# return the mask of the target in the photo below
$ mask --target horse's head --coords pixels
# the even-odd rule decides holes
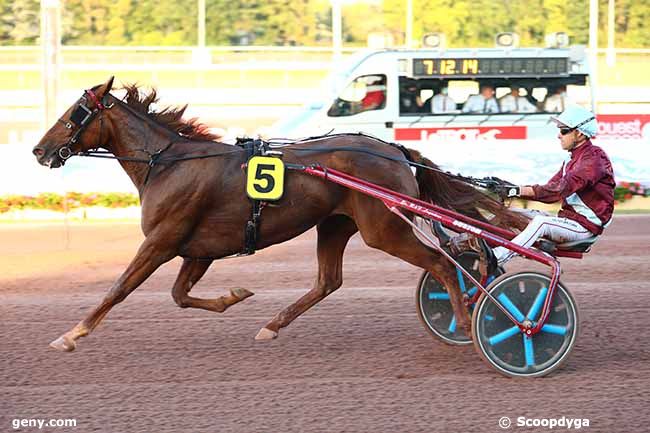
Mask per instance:
[[[107,99],[113,83],[113,76],[105,83],[85,91],[81,98],[70,107],[63,115],[47,132],[33,149],[33,153],[40,164],[53,168],[61,167],[69,157],[75,154],[99,147],[104,144],[105,138],[101,136],[106,135],[106,131],[102,131],[102,123],[101,118],[103,110],[110,107]],[[99,117],[100,121],[94,120]]]

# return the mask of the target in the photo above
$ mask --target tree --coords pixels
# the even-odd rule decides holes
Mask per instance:
[[[12,2],[9,6],[6,17],[3,12],[3,26],[6,30],[11,43],[19,45],[28,44],[35,44],[38,40],[40,32],[40,0],[22,0]]]
[[[10,16],[12,2],[8,0],[0,0],[0,43],[4,44],[11,43],[12,39],[10,33],[14,26],[14,23]]]
[[[196,1],[189,3],[189,7],[183,8],[175,0],[140,0],[132,5],[126,25],[125,33],[128,37],[129,44],[138,45],[188,45],[196,43],[197,35],[197,27],[196,22],[197,18]]]
[[[127,43],[130,39],[130,35],[127,29],[127,25],[132,9],[132,5],[131,0],[116,0],[113,4],[108,13],[108,32],[106,36],[106,42],[111,45],[119,45]]]
[[[588,43],[589,13],[589,9],[588,0],[582,0],[580,1],[576,1],[568,2],[566,11],[567,21],[567,29],[570,39],[570,43],[575,44],[582,44],[586,45]]]
[[[545,33],[567,31],[573,43],[584,44],[588,43],[589,0],[566,1],[562,0],[412,0],[414,11],[414,40],[420,40],[424,33],[439,32],[445,33],[449,47],[493,47],[495,34],[505,31],[517,31],[522,46],[543,46]],[[195,45],[197,38],[197,1],[180,2],[173,0],[62,0],[63,44]],[[207,45],[257,44],[280,45],[331,44],[331,0],[206,0]],[[343,31],[346,44],[365,45],[369,32],[391,33],[396,44],[404,44],[406,0],[359,0],[343,4]],[[0,0],[0,44],[35,44],[39,35],[40,0]],[[645,27],[650,18],[650,1],[616,0],[616,46],[621,47],[650,47],[650,34]],[[599,0],[599,46],[605,45],[607,33],[607,0]]]
[[[110,3],[105,0],[69,0],[62,4],[64,8],[64,12],[62,16],[64,39],[66,43],[83,44],[105,44],[108,31],[108,12]]]
[[[622,0],[618,0],[616,4],[616,10],[617,18],[616,22],[617,40],[617,44],[628,47],[639,48],[650,46],[650,35],[647,29],[647,24],[650,20],[650,4],[646,1]]]

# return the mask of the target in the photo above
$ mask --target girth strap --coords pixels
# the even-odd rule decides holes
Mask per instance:
[[[257,241],[259,237],[259,226],[261,222],[261,212],[265,204],[259,200],[249,199],[252,205],[251,210],[251,215],[245,226],[245,233],[244,248],[241,255],[253,255],[256,251],[257,245]],[[246,152],[246,161],[250,160],[252,157],[261,155],[264,153],[264,149],[267,143],[260,139],[238,139],[237,144],[243,147]]]

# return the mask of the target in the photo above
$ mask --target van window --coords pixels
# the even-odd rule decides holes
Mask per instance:
[[[403,77],[399,77],[399,111],[401,116],[407,115],[414,115],[431,114],[431,98],[434,92],[431,88],[427,88],[426,84],[423,80],[419,80]]]
[[[380,110],[386,107],[386,75],[364,75],[357,78],[346,87],[332,105],[328,111],[328,116],[335,117],[351,116],[365,111]]]
[[[448,94],[455,102],[460,104],[460,108],[468,100],[471,95],[479,94],[479,83],[475,81],[471,80],[458,80],[456,81],[449,81],[447,85],[448,85]]]

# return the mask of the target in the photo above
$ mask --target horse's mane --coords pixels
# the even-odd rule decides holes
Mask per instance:
[[[220,139],[220,136],[209,132],[209,127],[203,123],[199,122],[197,118],[185,119],[182,118],[187,106],[177,107],[167,107],[157,110],[151,109],[151,104],[158,102],[157,92],[155,88],[152,88],[149,93],[141,92],[138,84],[126,84],[123,88],[127,93],[124,100],[126,105],[138,112],[143,114],[157,123],[190,140],[199,141],[215,141]]]

